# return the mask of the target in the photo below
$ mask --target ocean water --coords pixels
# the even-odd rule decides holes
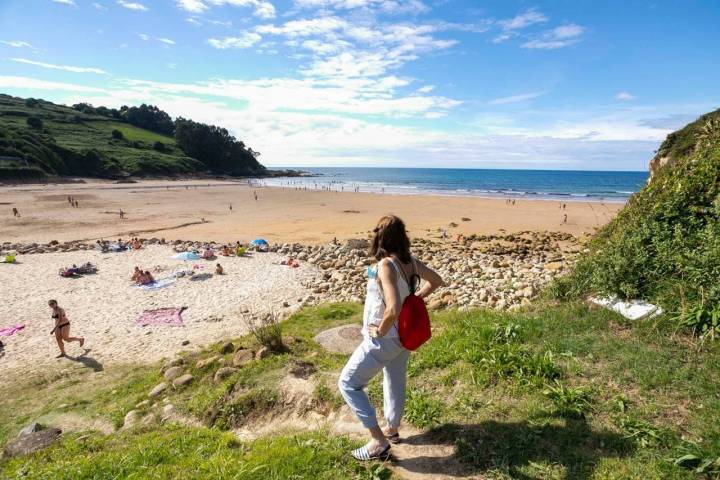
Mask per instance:
[[[306,177],[281,177],[261,180],[264,185],[314,189],[328,189],[351,192],[358,188],[360,192],[403,194],[426,194],[437,195],[538,199],[564,201],[593,201],[624,202],[647,182],[648,172],[640,172],[525,170],[473,169],[354,168],[322,168],[308,167],[299,169],[314,175]]]

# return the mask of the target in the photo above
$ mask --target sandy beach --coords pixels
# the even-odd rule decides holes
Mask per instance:
[[[240,183],[189,181],[142,181],[135,184],[119,184],[95,181],[80,184],[0,186],[0,242],[38,242],[80,240],[136,236],[225,242],[248,241],[259,236],[275,242],[325,243],[336,237],[341,240],[366,235],[381,215],[390,212],[403,217],[413,237],[437,237],[439,229],[446,229],[449,234],[491,234],[521,231],[557,231],[575,234],[590,233],[610,220],[623,205],[616,203],[567,202],[564,211],[560,203],[552,201],[517,199],[514,206],[501,199],[412,195],[384,195],[364,193],[308,191],[278,188],[255,188]],[[67,196],[73,196],[79,203],[79,208],[70,207]],[[12,207],[20,209],[21,217],[12,218]],[[125,219],[119,219],[119,209],[125,211]],[[254,200],[253,192],[258,192],[258,201]]]
[[[292,269],[278,264],[282,257],[274,253],[250,254],[245,257],[218,257],[227,274],[197,282],[182,277],[171,286],[157,290],[144,290],[131,284],[130,277],[134,264],[150,270],[157,279],[169,276],[174,270],[199,265],[202,271],[213,272],[215,261],[182,262],[171,258],[173,253],[169,246],[150,246],[137,251],[107,254],[96,251],[71,252],[21,256],[19,263],[11,265],[0,264],[0,283],[2,287],[3,307],[0,316],[0,326],[25,325],[24,329],[11,337],[1,337],[5,344],[5,354],[0,363],[3,373],[0,384],[16,374],[32,376],[57,368],[67,368],[78,362],[95,370],[107,364],[148,363],[172,356],[179,350],[196,348],[227,338],[236,337],[246,332],[241,312],[251,315],[271,310],[284,315],[299,305],[299,301],[309,293],[304,285],[317,275],[317,269],[305,262],[300,268]],[[55,298],[65,310],[71,325],[71,335],[85,337],[87,353],[74,342],[67,346],[67,354],[77,359],[53,359],[58,352],[54,336],[48,335],[54,324],[46,301]],[[188,307],[182,314],[184,326],[139,326],[134,322],[144,310],[166,307]],[[77,278],[64,278],[58,275],[58,268],[89,261],[100,267],[98,273]]]
[[[457,234],[502,234],[523,231],[552,231],[574,234],[590,233],[610,219],[622,205],[612,204],[569,202],[564,210],[558,202],[517,200],[514,205],[502,199],[322,192],[275,188],[259,188],[232,182],[203,182],[195,181],[146,181],[130,184],[89,181],[85,184],[0,186],[0,244],[81,240],[90,246],[97,238],[139,237],[225,242],[263,237],[271,242],[316,245],[300,255],[302,268],[290,269],[278,263],[291,252],[252,254],[246,258],[220,258],[228,274],[196,283],[181,277],[173,286],[148,292],[131,285],[129,278],[135,265],[152,270],[156,278],[166,277],[183,263],[172,259],[171,245],[150,245],[136,252],[104,254],[96,250],[62,251],[40,254],[21,255],[16,265],[0,265],[0,283],[5,306],[0,314],[0,326],[25,325],[24,331],[5,339],[5,356],[0,360],[6,379],[14,374],[33,375],[55,368],[67,368],[68,360],[54,360],[57,353],[47,300],[55,297],[67,311],[74,335],[87,337],[88,352],[78,360],[85,366],[156,361],[185,349],[190,349],[244,333],[241,311],[252,313],[273,309],[284,315],[299,307],[306,297],[326,291],[329,299],[362,286],[361,271],[367,260],[355,251],[350,268],[325,270],[346,254],[319,253],[316,249],[334,239],[365,238],[380,215],[390,212],[403,216],[413,237],[435,239],[446,229],[451,244]],[[532,245],[545,247],[527,256],[505,253],[486,253],[482,246],[467,250],[429,249],[424,256],[454,282],[454,303],[503,308],[523,302],[552,277],[564,260],[562,234]],[[134,323],[143,310],[166,307],[186,307],[183,327],[156,326],[143,328]],[[58,268],[90,261],[100,268],[99,274],[76,279],[61,278]],[[77,344],[70,344],[67,352],[74,357],[84,353]],[[69,206],[68,195],[79,201],[79,209]],[[213,270],[214,262],[199,262],[208,272]],[[21,217],[12,217],[11,207],[19,208]],[[126,218],[118,218],[121,207]]]

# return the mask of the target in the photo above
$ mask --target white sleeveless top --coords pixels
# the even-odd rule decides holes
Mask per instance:
[[[378,267],[380,262],[377,264],[368,267],[368,279],[366,297],[364,306],[363,323],[362,333],[365,338],[369,338],[368,329],[369,325],[380,325],[384,315],[385,305],[382,291],[377,276]],[[400,268],[391,256],[386,258],[396,271],[396,282],[401,304],[410,293],[410,289]],[[397,323],[395,323],[384,337],[387,338],[398,337]]]

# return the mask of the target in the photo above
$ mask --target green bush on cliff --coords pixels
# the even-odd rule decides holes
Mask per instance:
[[[555,291],[567,296],[591,293],[617,295],[624,298],[642,298],[657,302],[674,312],[720,312],[720,109],[701,117],[681,130],[669,135],[658,151],[656,160],[663,159],[667,163],[655,171],[650,182],[634,196],[616,218],[600,231],[588,246],[589,252],[580,259],[573,273],[556,285]]]

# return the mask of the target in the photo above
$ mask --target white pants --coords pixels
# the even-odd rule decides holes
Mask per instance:
[[[365,338],[352,354],[340,375],[338,385],[340,392],[348,405],[354,412],[365,428],[372,428],[378,426],[375,412],[364,389],[372,378],[382,369],[384,376],[383,388],[384,404],[384,414],[388,424],[394,428],[399,427],[403,414],[406,395],[406,371],[410,352],[401,345],[397,337],[388,338]]]

